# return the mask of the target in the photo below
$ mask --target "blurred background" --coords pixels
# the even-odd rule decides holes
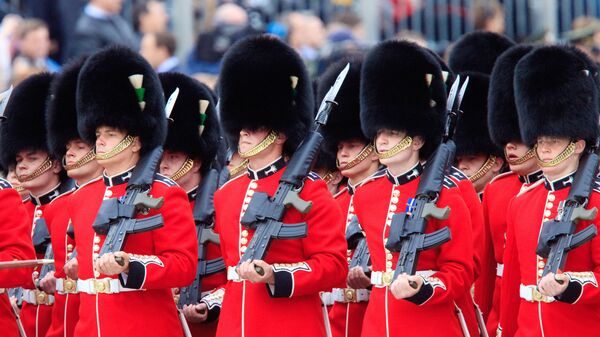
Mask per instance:
[[[502,33],[519,42],[567,42],[575,44],[600,62],[600,0],[241,0],[237,1],[205,0],[0,0],[0,91],[18,83],[31,74],[42,71],[59,71],[62,64],[77,56],[91,53],[107,45],[116,43],[126,45],[139,51],[158,72],[177,70],[191,75],[212,86],[216,82],[222,56],[234,42],[248,35],[266,32],[280,36],[299,52],[315,78],[334,60],[344,53],[366,50],[376,42],[392,38],[409,39],[422,44],[444,56],[455,40],[465,33],[476,30],[484,30]]]

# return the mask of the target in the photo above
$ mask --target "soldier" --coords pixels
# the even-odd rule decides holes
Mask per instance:
[[[366,234],[372,262],[371,282],[373,286],[362,330],[362,336],[405,336],[409,335],[438,336],[443,325],[445,336],[462,336],[465,329],[457,317],[455,301],[467,292],[472,282],[473,274],[473,256],[472,233],[469,212],[454,183],[447,178],[437,203],[438,207],[450,206],[451,212],[448,220],[429,220],[426,232],[447,226],[451,230],[452,240],[437,248],[422,253],[418,262],[416,275],[401,274],[393,281],[394,268],[398,259],[398,253],[385,249],[393,214],[402,211],[410,198],[414,197],[423,169],[420,161],[432,154],[441,136],[441,115],[444,111],[446,98],[442,74],[438,62],[426,51],[410,42],[388,41],[376,46],[367,56],[363,65],[361,83],[361,125],[366,136],[375,139],[375,146],[381,163],[387,167],[383,176],[363,184],[354,195],[355,213]]]
[[[158,78],[148,63],[136,53],[122,46],[105,49],[89,57],[80,71],[77,93],[77,110],[78,130],[85,142],[95,144],[97,161],[103,168],[103,186],[90,184],[73,195],[69,202],[69,215],[74,226],[77,246],[78,279],[77,285],[80,296],[80,317],[75,329],[75,336],[126,336],[151,334],[155,336],[182,336],[182,331],[170,289],[190,284],[194,277],[197,261],[197,241],[186,193],[171,180],[157,173],[148,194],[155,198],[164,198],[164,204],[158,210],[150,209],[142,214],[134,214],[135,219],[160,214],[162,218],[162,228],[127,235],[122,250],[98,255],[106,238],[105,231],[96,232],[93,226],[103,200],[119,198],[118,205],[123,205],[121,197],[125,195],[126,189],[140,159],[165,141],[167,127],[163,92]]]
[[[263,35],[240,41],[229,50],[223,61],[219,91],[222,124],[229,137],[237,140],[240,156],[249,160],[247,173],[229,181],[215,194],[216,230],[220,235],[221,246],[228,271],[228,277],[217,336],[278,336],[283,334],[290,336],[326,336],[325,327],[320,306],[319,293],[340,284],[347,272],[340,212],[324,182],[313,172],[306,178],[300,195],[301,199],[313,201],[311,210],[305,215],[290,207],[283,218],[284,223],[307,222],[307,236],[302,239],[273,240],[263,260],[247,261],[236,267],[253,237],[254,230],[244,227],[240,222],[255,192],[264,192],[272,196],[286,168],[286,162],[306,135],[312,118],[314,102],[311,83],[305,68],[297,53],[283,42],[274,37]],[[257,265],[265,271],[262,277],[256,270]]]
[[[78,75],[85,59],[81,58],[64,67],[62,72],[52,82],[46,114],[47,141],[49,145],[49,149],[54,158],[63,158],[62,163],[67,175],[75,181],[79,188],[101,179],[102,170],[95,159],[94,147],[82,140],[77,130],[76,91]],[[73,336],[75,325],[78,319],[79,299],[75,279],[68,278],[63,269],[65,262],[75,250],[75,239],[66,233],[71,225],[67,210],[69,196],[65,196],[53,202],[54,207],[46,213],[46,220],[49,227],[54,254],[55,265],[56,271],[52,278],[48,277],[41,281],[55,284],[55,302],[53,310],[51,326],[46,336],[50,337],[59,336]]]
[[[487,329],[490,336],[495,336],[499,321],[501,283],[503,271],[503,258],[506,235],[506,214],[511,199],[515,197],[522,189],[542,178],[542,174],[534,157],[533,150],[523,142],[519,131],[518,118],[514,99],[513,80],[514,68],[520,59],[533,49],[533,46],[519,45],[510,48],[498,58],[491,77],[488,99],[488,112],[487,121],[491,140],[499,147],[504,148],[504,157],[511,171],[496,176],[485,188],[483,203],[486,225],[493,247],[493,258],[486,263],[496,264],[496,269],[486,284],[482,281],[481,285],[486,288],[482,290],[486,297],[485,314],[487,318]]]
[[[212,92],[206,86],[192,78],[180,73],[161,73],[159,75],[166,98],[178,88],[179,93],[170,116],[167,138],[164,146],[165,150],[160,165],[160,173],[169,177],[181,186],[187,192],[190,205],[193,210],[198,190],[200,185],[209,170],[217,152],[220,140],[220,130]],[[208,303],[203,302],[186,305],[183,310],[193,336],[214,336],[217,328],[217,319],[222,305],[218,300]],[[227,282],[225,269],[213,274],[201,275],[201,288],[198,295],[206,296],[215,289],[223,286]],[[221,252],[218,243],[208,242],[203,245],[206,252],[205,261],[221,258]]]
[[[567,198],[579,166],[579,160],[588,147],[595,145],[599,136],[598,127],[598,66],[576,47],[546,46],[535,49],[521,59],[516,66],[514,76],[515,101],[519,118],[520,133],[525,144],[533,144],[536,159],[545,177],[520,192],[511,202],[507,216],[507,241],[504,256],[505,269],[502,283],[501,316],[502,336],[589,336],[597,334],[599,327],[600,312],[597,308],[599,295],[598,289],[600,238],[596,237],[590,241],[569,252],[565,266],[555,274],[551,272],[544,275],[546,260],[535,253],[543,223],[556,218],[565,206],[562,202]],[[592,190],[585,208],[600,207],[599,178],[593,179]],[[594,220],[583,220],[576,223],[575,233],[598,221],[596,216]]]
[[[336,151],[337,168],[348,181],[345,187],[334,196],[346,218],[342,230],[345,232],[354,215],[353,197],[356,190],[366,181],[373,178],[379,167],[379,161],[375,153],[373,145],[364,135],[360,127],[359,111],[360,109],[359,98],[360,73],[363,57],[353,57],[343,59],[331,65],[319,79],[317,90],[318,101],[323,99],[329,89],[334,83],[338,74],[350,62],[350,70],[335,100],[338,104],[329,117],[325,130],[327,146]],[[332,290],[332,296],[334,303],[329,315],[332,331],[332,336],[360,336],[364,314],[368,303],[370,280],[359,266],[349,271],[348,280]],[[347,261],[351,260],[353,251],[348,249]]]
[[[48,148],[45,126],[45,103],[53,76],[47,73],[43,73],[29,77],[15,88],[5,110],[6,120],[2,128],[2,142],[3,146],[2,159],[6,166],[15,166],[15,172],[23,187],[30,191],[31,199],[24,204],[28,210],[31,222],[29,226],[30,233],[34,236],[49,223],[46,219],[55,209],[51,203],[72,190],[70,184],[61,184],[61,170],[60,161],[53,157]],[[52,282],[40,282],[44,275],[40,275],[41,268],[36,268],[27,284],[23,284],[23,306],[21,315],[25,331],[28,336],[44,336],[50,326],[54,296],[50,294],[54,291]],[[38,258],[43,258],[48,251],[47,246],[48,242],[45,240],[36,247]]]

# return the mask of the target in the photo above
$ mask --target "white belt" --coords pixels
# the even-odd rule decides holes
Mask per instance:
[[[331,292],[320,292],[320,294],[319,294],[323,305],[325,306],[329,306],[333,305],[335,301]]]
[[[379,271],[375,271],[371,273],[371,284],[377,287],[384,287],[388,286],[392,283],[393,279],[394,271],[384,272]],[[424,270],[422,271],[418,271],[414,274],[417,276],[421,276],[426,278],[431,276],[437,272],[432,270]]]
[[[76,293],[78,292],[77,287],[77,282],[78,281],[67,278],[68,279],[57,278],[56,281],[56,291],[60,294],[65,294]]]
[[[497,263],[496,274],[496,276],[501,277],[503,276],[504,268],[504,264]]]
[[[43,291],[39,290],[23,289],[23,295],[22,299],[26,302],[33,305],[52,305],[55,299],[53,295],[50,295]]]
[[[236,267],[234,266],[231,266],[227,267],[227,279],[231,281],[237,282],[241,282],[242,280],[236,270]]]
[[[351,303],[366,302],[369,300],[370,292],[369,290],[365,289],[341,288],[334,288],[331,293],[334,301],[340,303]]]
[[[525,300],[529,302],[539,302],[550,303],[555,301],[554,297],[544,295],[540,293],[535,285],[527,285],[520,284],[520,297]]]
[[[91,294],[97,294],[101,293],[106,294],[114,294],[124,292],[139,291],[144,289],[138,289],[126,288],[121,285],[119,279],[104,278],[102,279],[95,279],[77,280],[77,290],[84,293]]]

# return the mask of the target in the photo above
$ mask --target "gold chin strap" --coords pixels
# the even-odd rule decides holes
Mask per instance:
[[[334,172],[327,172],[322,178],[323,181],[327,184],[328,184],[333,180],[334,176]]]
[[[277,138],[278,134],[278,133],[274,131],[270,131],[270,133],[257,145],[253,148],[243,153],[238,150],[238,154],[243,158],[248,158],[256,155],[264,150],[269,146],[274,143]]]
[[[473,174],[473,175],[469,176],[469,181],[474,182],[480,179],[487,173],[488,173],[491,168],[495,165],[497,158],[496,156],[492,155],[490,155],[487,159],[485,163],[480,167],[478,171]]]
[[[241,173],[241,172],[246,170],[248,166],[249,161],[246,159],[238,165],[234,167],[230,170],[230,179],[235,177]]]
[[[134,141],[134,137],[130,135],[127,135],[123,140],[112,149],[109,151],[105,153],[101,154],[96,153],[96,156],[95,156],[97,160],[106,160],[111,158],[117,155],[122,152],[127,148],[132,145]]]
[[[66,171],[77,169],[82,167],[88,163],[96,159],[96,157],[95,148],[93,148],[75,163],[71,165],[67,165],[66,163],[66,159],[67,158],[63,157],[63,166]]]
[[[541,160],[538,154],[537,149],[537,143],[536,146],[535,144],[533,149],[535,153],[536,158],[540,167],[552,167],[556,166],[568,158],[575,152],[576,144],[576,143],[572,141],[565,149],[552,160],[548,162],[545,162]]]
[[[509,165],[518,165],[522,164],[531,159],[535,156],[534,150],[533,148],[529,150],[523,155],[523,156],[514,160],[509,160],[507,155],[505,150],[505,157]]]
[[[383,152],[380,152],[375,148],[376,153],[380,160],[381,159],[387,159],[392,157],[404,150],[408,148],[412,143],[412,139],[410,136],[406,136],[406,137],[393,147],[387,151]]]
[[[20,183],[30,181],[40,176],[44,173],[51,169],[53,162],[50,158],[51,157],[47,157],[43,163],[29,175],[26,175],[16,176]]]
[[[170,177],[173,181],[177,181],[191,170],[193,166],[193,160],[188,157],[186,159],[180,168]]]
[[[21,186],[15,186],[14,189],[19,193],[24,192],[22,191],[26,191],[24,190],[26,189]]]
[[[360,153],[355,156],[351,161],[342,167],[339,164],[339,162],[336,158],[336,164],[337,168],[341,171],[346,170],[348,170],[354,167],[364,160],[373,152],[375,148],[372,144],[368,144],[362,149]]]

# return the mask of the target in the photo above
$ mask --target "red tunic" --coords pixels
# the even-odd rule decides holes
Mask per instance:
[[[485,301],[480,303],[487,319],[487,331],[490,336],[495,336],[498,327],[500,307],[500,296],[503,267],[503,257],[506,239],[506,217],[510,201],[524,188],[542,178],[540,170],[527,176],[520,177],[513,172],[509,172],[496,176],[485,188],[483,201],[484,215],[489,238],[489,244],[493,247],[492,255],[487,259],[487,264],[498,267],[484,275],[479,276],[486,281],[476,284],[481,286],[479,289]]]
[[[80,304],[79,319],[75,329],[75,336],[108,336],[112,337],[127,336],[182,336],[182,332],[171,290],[191,283],[196,272],[197,256],[197,242],[193,221],[185,192],[169,179],[157,174],[149,195],[156,197],[164,197],[164,204],[160,210],[151,210],[147,216],[162,214],[164,226],[155,230],[129,235],[122,250],[130,254],[129,273],[125,276],[107,276],[95,272],[93,265],[94,256],[103,245],[105,235],[96,234],[92,227],[103,198],[117,198],[125,195],[126,183],[131,176],[131,170],[114,177],[108,178],[92,183],[76,191],[69,200],[68,211],[75,230],[75,237],[77,244],[79,271],[79,282],[91,283],[90,279],[111,279],[123,289],[137,289],[110,294],[100,292],[96,294],[83,292],[79,287]]]
[[[573,178],[571,175],[550,183],[542,180],[526,189],[511,201],[507,218],[507,242],[504,257],[504,272],[502,284],[500,323],[502,327],[502,336],[552,337],[559,336],[596,336],[600,328],[600,295],[597,279],[600,274],[600,237],[596,237],[589,242],[569,252],[564,271],[570,280],[567,290],[560,296],[547,302],[532,300],[532,289],[538,284],[546,261],[535,253],[542,223],[556,217],[559,203],[567,198]],[[596,179],[587,208],[600,207],[600,180]],[[577,225],[576,233],[593,223],[598,223],[597,217],[594,221],[582,221]]]
[[[31,242],[30,223],[30,219],[18,193],[11,186],[6,180],[0,178],[0,261],[35,259],[35,253]],[[0,270],[0,326],[3,330],[2,335],[8,337],[18,337],[19,333],[16,323],[14,313],[12,309],[5,288],[19,287],[31,280],[32,269],[26,268],[20,269]]]
[[[275,281],[274,287],[237,280],[231,280],[227,283],[218,327],[217,336],[293,336],[325,336],[324,320],[319,292],[329,290],[343,282],[348,271],[345,256],[346,247],[344,236],[340,230],[342,221],[339,209],[328,190],[325,183],[312,173],[305,181],[300,198],[312,201],[312,209],[304,216],[292,208],[288,209],[283,219],[284,223],[306,222],[308,227],[307,237],[302,239],[273,240],[264,260],[273,266]],[[248,171],[248,175],[242,175],[229,181],[215,194],[216,230],[220,235],[222,252],[227,266],[235,268],[254,233],[239,223],[254,192],[264,192],[272,196],[285,169],[281,158],[266,169],[259,171]]]
[[[419,293],[410,299],[396,300],[385,285],[374,285],[364,320],[362,332],[362,336],[439,336],[442,327],[444,336],[463,336],[456,314],[456,300],[464,295],[472,284],[473,262],[472,230],[469,212],[455,184],[447,179],[438,202],[439,207],[449,206],[452,210],[447,221],[431,220],[425,232],[430,232],[448,226],[453,239],[437,248],[425,251],[420,254],[417,271],[433,270],[432,276],[424,276],[425,282]],[[355,211],[359,221],[366,233],[371,256],[373,273],[394,271],[399,253],[388,251],[385,247],[392,215],[403,211],[409,198],[414,197],[420,180],[420,164],[413,169],[399,177],[393,177],[388,174],[365,184],[358,190],[354,198]]]

